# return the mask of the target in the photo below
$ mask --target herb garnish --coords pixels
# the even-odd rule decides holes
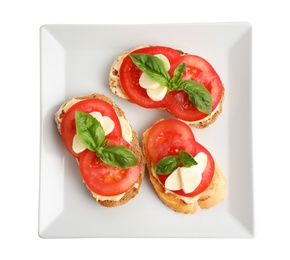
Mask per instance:
[[[183,168],[184,167],[188,168],[194,165],[197,165],[197,163],[192,155],[185,151],[181,150],[179,151],[179,155],[173,156],[167,156],[160,160],[156,165],[154,171],[159,174],[163,174],[166,175],[171,173],[176,169],[178,168],[181,163]]]
[[[116,145],[108,146],[108,139],[105,139],[105,132],[98,120],[91,115],[80,111],[76,111],[75,115],[76,127],[76,132],[84,146],[91,151],[96,152],[96,156],[102,160],[105,164],[116,167],[121,168],[129,168],[137,165],[138,161],[136,156],[130,149],[125,146],[121,145]]]

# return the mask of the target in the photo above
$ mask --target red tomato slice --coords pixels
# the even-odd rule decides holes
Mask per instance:
[[[194,80],[200,83],[211,93],[212,97],[212,110],[213,112],[221,100],[223,93],[223,86],[218,74],[215,71],[211,65],[204,59],[198,56],[194,55],[183,55],[178,63],[185,62],[186,66],[186,70],[183,75],[183,80]],[[168,93],[163,100],[164,104],[172,114],[179,118],[183,120],[189,121],[193,121],[200,120],[204,118],[208,115],[199,111],[193,104],[189,99],[187,94],[183,91],[173,91]]]
[[[106,196],[113,196],[118,195],[127,191],[134,186],[138,179],[140,174],[140,164],[137,165],[128,169],[122,169],[114,167],[107,165],[97,158],[96,153],[89,150],[85,150],[81,155],[79,160],[80,170],[82,176],[84,181],[89,189],[95,193],[99,195]],[[127,146],[128,148],[132,150],[132,147],[121,137],[116,136],[107,137],[109,141],[108,144],[109,146],[118,144]]]
[[[202,174],[202,178],[201,182],[197,188],[192,192],[190,193],[186,193],[181,189],[182,190],[172,191],[175,193],[181,196],[189,197],[193,197],[203,192],[210,184],[212,180],[214,173],[215,168],[215,164],[212,156],[206,148],[205,148],[200,144],[196,142],[195,143],[195,153],[191,153],[192,156],[196,156],[199,152],[202,152],[206,154],[208,159],[206,168]],[[164,186],[166,179],[171,175],[165,175],[157,174],[158,178]]]
[[[70,154],[77,158],[80,154],[75,153],[72,148],[73,139],[76,133],[75,118],[75,111],[81,111],[86,113],[90,113],[94,111],[98,111],[104,116],[108,116],[114,121],[115,125],[114,129],[107,137],[114,135],[122,136],[122,131],[120,123],[117,115],[111,105],[105,101],[97,98],[92,98],[90,99],[82,100],[72,106],[65,114],[62,120],[61,125],[61,135],[64,143],[66,147]]]
[[[195,151],[195,139],[190,127],[186,124],[179,120],[173,119],[166,119],[156,123],[149,131],[147,140],[146,145],[147,152],[151,161],[155,164],[160,160],[166,156],[173,155],[178,155],[180,150],[189,151],[187,152],[194,153]]]
[[[121,65],[119,73],[120,73],[120,83],[127,96],[129,97],[131,101],[143,107],[148,108],[160,108],[164,107],[163,102],[161,101],[154,101],[147,95],[146,90],[139,85],[139,79],[142,73],[142,72],[133,62],[129,55],[124,58],[124,59]],[[175,50],[171,48],[159,46],[153,46],[151,47],[147,47],[135,50],[131,53],[143,53],[155,55],[156,54],[162,54],[166,56],[170,63],[173,63],[175,60],[180,58],[180,54]],[[169,71],[169,73],[172,77],[173,73],[172,67]]]
[[[180,150],[188,151],[192,156],[196,156],[200,152],[204,152],[207,156],[208,160],[206,168],[202,176],[202,180],[199,186],[191,193],[186,194],[183,190],[174,191],[176,194],[189,197],[192,197],[197,195],[206,189],[209,185],[212,179],[214,172],[215,167],[213,158],[207,149],[195,141],[195,139],[191,129],[188,125],[181,121],[176,119],[166,119],[156,123],[149,131],[147,138],[146,147],[147,152],[150,159],[154,165],[160,160],[166,156],[173,155],[178,155]],[[169,175],[165,175],[157,174],[158,178],[164,186],[165,181]]]

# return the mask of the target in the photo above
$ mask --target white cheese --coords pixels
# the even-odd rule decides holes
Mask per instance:
[[[105,132],[105,136],[106,135],[110,134],[113,130],[115,126],[115,125],[114,121],[110,118],[106,116],[103,117],[101,113],[99,112],[91,112],[90,115],[97,119],[102,126]],[[75,153],[79,153],[85,150],[86,148],[82,143],[79,138],[77,134],[76,134],[73,139],[72,148]]]
[[[161,86],[160,84],[149,77],[143,72],[140,77],[139,79],[139,83],[142,88],[146,89],[147,95],[154,101],[161,101],[165,96],[167,92],[167,87],[165,86]],[[159,58],[164,64],[167,71],[170,69],[170,64],[168,59],[162,54],[156,54],[155,56]]]
[[[162,54],[155,54],[157,55],[153,55],[159,58],[161,60],[162,60],[165,66],[165,69],[168,71],[170,69],[170,65],[169,61],[166,56],[165,56]]]
[[[182,167],[179,169],[179,173],[181,182],[181,186],[184,192],[186,193],[190,193],[194,191],[200,183],[202,178],[202,176],[200,172],[196,170],[196,166],[191,169],[192,168],[186,168]]]
[[[167,87],[166,87],[159,85],[157,88],[153,89],[147,89],[147,95],[154,101],[158,101],[162,100],[165,96],[167,92]]]
[[[109,117],[108,116],[104,116],[103,119],[103,123],[102,125],[105,132],[105,136],[106,135],[110,134],[113,130],[115,126],[115,124],[113,120]]]
[[[122,130],[122,136],[126,141],[130,143],[131,142],[133,138],[132,129],[130,125],[126,119],[122,116],[118,116],[121,126]]]
[[[86,149],[86,148],[81,141],[78,135],[76,134],[73,139],[72,148],[75,153],[80,153]]]
[[[181,188],[181,183],[179,171],[179,168],[177,168],[177,169],[173,171],[169,177],[167,179],[165,185],[166,183],[165,187],[170,190],[174,191],[182,189]]]
[[[199,185],[202,179],[202,174],[207,164],[207,156],[205,153],[201,152],[194,157],[196,161],[198,164],[192,166],[188,168],[184,167],[179,167],[166,179],[165,184],[165,188],[169,190],[178,190],[182,189],[185,193],[190,193],[194,191]]]
[[[160,84],[149,77],[144,73],[142,73],[139,79],[139,82],[140,86],[148,90],[151,89],[155,89],[159,87],[160,85]]]
[[[96,119],[97,119],[102,126],[104,123],[103,117],[101,113],[96,111],[92,112],[89,114],[91,115]]]

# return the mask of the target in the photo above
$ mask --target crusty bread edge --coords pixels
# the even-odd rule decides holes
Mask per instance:
[[[139,144],[137,132],[133,130],[132,126],[129,124],[132,130],[132,140],[130,143],[140,163],[140,175],[136,186],[132,187],[129,191],[127,191],[124,195],[119,201],[107,200],[95,200],[101,205],[110,208],[120,206],[126,203],[136,196],[139,192],[139,190],[142,184],[143,179],[145,172],[145,163],[142,151],[142,149]],[[55,114],[55,121],[59,132],[61,135],[60,129],[60,125],[63,117],[66,112],[70,106],[68,105],[70,101],[74,100],[78,101],[93,98],[98,98],[103,100],[109,103],[113,107],[117,114],[117,115],[122,117],[127,121],[124,111],[113,101],[110,98],[103,94],[95,93],[90,94],[82,96],[78,96],[71,99],[62,104],[58,110]],[[94,198],[95,198],[95,194],[86,186]]]
[[[162,202],[167,206],[173,210],[179,213],[189,214],[193,214],[197,212],[202,208],[207,209],[212,207],[224,200],[226,192],[226,179],[223,173],[217,163],[215,161],[215,170],[213,178],[209,186],[202,194],[197,197],[195,202],[191,203],[187,203],[173,193],[166,192],[164,187],[154,176],[152,172],[152,163],[149,158],[147,152],[146,147],[147,137],[151,127],[143,133],[143,153],[149,176],[149,178],[154,188],[156,193]]]
[[[142,48],[147,46],[139,46],[141,47],[134,48],[128,51],[126,51],[121,54],[116,58],[111,67],[109,75],[109,84],[111,92],[115,94],[115,95],[132,103],[133,103],[123,90],[120,83],[119,72],[120,67],[124,58],[128,55],[134,50]],[[222,108],[224,100],[224,96],[225,90],[223,85],[222,95],[220,103],[218,104],[218,108],[209,116],[205,118],[205,119],[198,122],[183,121],[186,123],[193,126],[193,127],[201,129],[204,128],[208,127],[210,125],[215,122],[218,117],[222,112]],[[177,51],[182,55],[188,54],[178,50]],[[162,107],[162,110],[166,110],[168,113],[173,114],[167,109],[163,109]]]

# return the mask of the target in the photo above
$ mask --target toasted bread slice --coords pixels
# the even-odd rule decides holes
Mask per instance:
[[[212,207],[216,205],[224,199],[226,191],[226,179],[223,173],[215,161],[215,170],[213,178],[210,184],[206,190],[200,194],[193,198],[190,198],[190,202],[184,200],[179,196],[172,192],[166,190],[165,188],[158,180],[154,175],[152,171],[153,166],[148,156],[146,148],[147,137],[151,127],[144,132],[143,137],[143,152],[147,169],[149,174],[149,178],[158,196],[162,202],[170,208],[179,213],[190,214],[196,213],[198,211],[202,208],[207,209]]]
[[[128,101],[132,102],[128,96],[126,94],[122,88],[120,81],[119,72],[122,62],[126,56],[130,54],[134,50],[142,48],[147,46],[142,46],[126,51],[119,55],[115,61],[113,63],[110,70],[109,77],[109,83],[110,89],[113,93],[119,97]],[[210,125],[215,122],[218,117],[222,112],[222,106],[224,99],[224,93],[225,91],[223,86],[223,88],[222,97],[220,102],[214,111],[208,116],[201,120],[197,121],[184,121],[184,122],[197,128],[204,128]],[[181,52],[183,51],[178,50],[178,51],[181,55],[185,55],[188,53]],[[169,113],[171,113],[169,110],[161,108]]]
[[[118,200],[103,199],[99,196],[93,192],[87,187],[90,191],[92,195],[100,205],[107,207],[116,207],[122,205],[126,203],[137,195],[141,186],[145,172],[145,164],[144,159],[141,148],[139,144],[138,137],[137,133],[133,130],[131,125],[128,123],[132,131],[132,139],[130,143],[140,163],[140,175],[138,180],[136,184],[129,190]],[[119,117],[121,117],[127,121],[125,114],[121,108],[114,102],[108,97],[102,94],[94,93],[93,94],[82,96],[75,97],[63,103],[55,114],[55,120],[59,133],[61,134],[60,130],[60,126],[63,117],[67,110],[74,104],[84,99],[97,98],[101,99],[107,102],[112,106]]]

